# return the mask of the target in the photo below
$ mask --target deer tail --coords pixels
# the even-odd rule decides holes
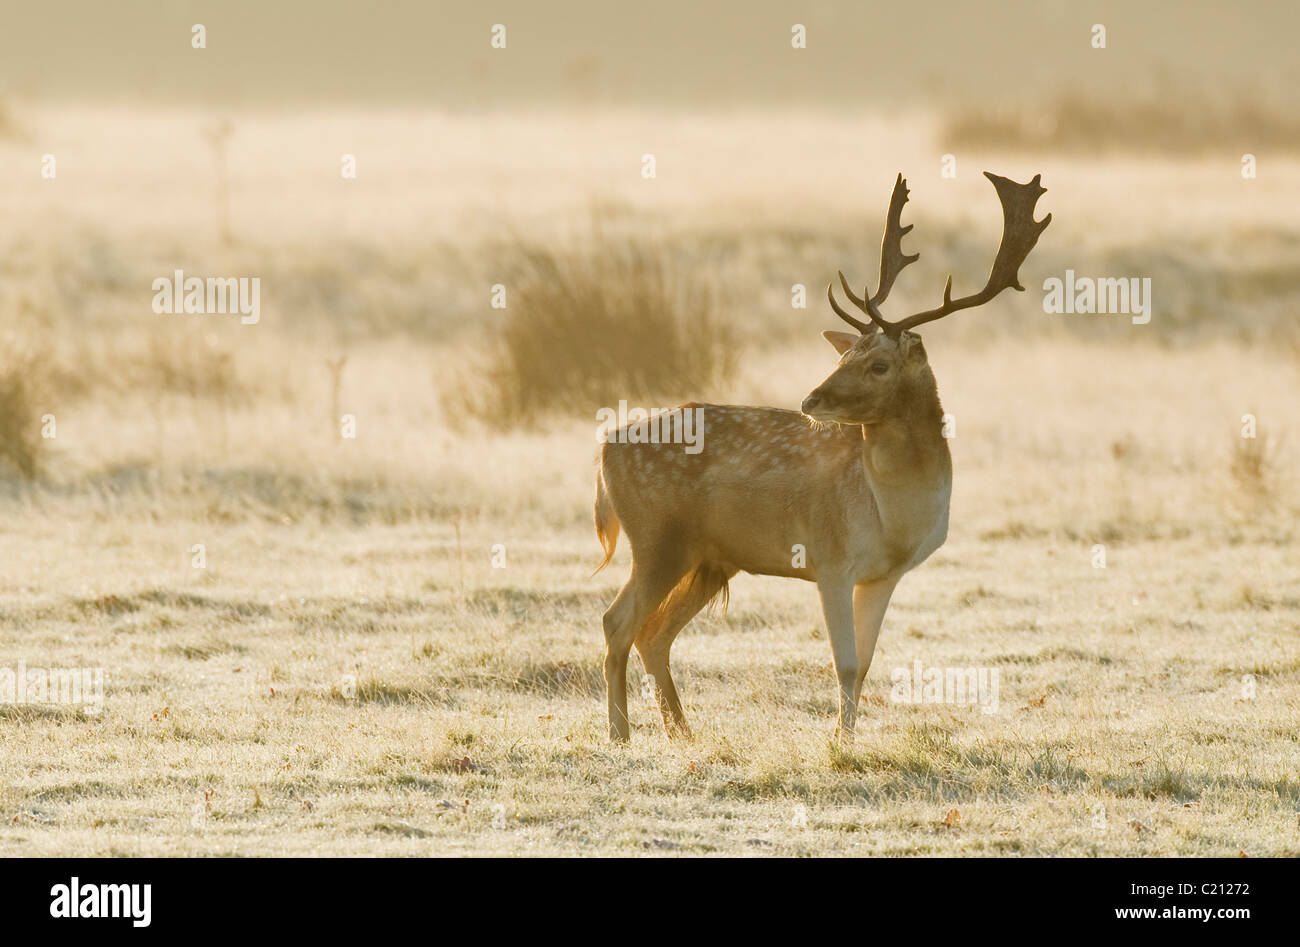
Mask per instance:
[[[606,488],[602,471],[597,472],[596,494],[594,508],[595,526],[598,538],[604,551],[604,559],[592,573],[594,575],[603,569],[612,560],[620,532],[620,523]]]

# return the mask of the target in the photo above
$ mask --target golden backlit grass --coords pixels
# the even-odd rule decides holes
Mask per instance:
[[[616,749],[605,742],[599,617],[627,566],[589,577],[599,552],[587,521],[595,421],[559,424],[546,434],[413,434],[397,421],[438,407],[419,387],[419,353],[383,353],[386,390],[348,384],[343,400],[364,420],[356,443],[311,434],[317,389],[294,385],[295,399],[230,413],[226,453],[215,451],[211,405],[192,417],[170,401],[162,410],[167,452],[158,466],[129,459],[157,434],[141,403],[104,404],[65,425],[54,461],[65,469],[96,457],[99,470],[70,485],[8,486],[0,608],[8,662],[105,667],[108,691],[103,715],[14,707],[4,714],[1,840],[6,853],[756,853],[1287,854],[1298,850],[1295,718],[1300,697],[1294,483],[1277,476],[1268,499],[1242,494],[1232,473],[1238,404],[1265,404],[1294,367],[1231,349],[1176,354],[1114,349],[1106,385],[1091,374],[1103,351],[1067,343],[968,353],[935,342],[933,358],[958,426],[953,533],[947,546],[899,588],[868,683],[859,743],[849,755],[832,750],[833,673],[813,587],[790,580],[738,578],[727,617],[704,617],[684,633],[674,654],[697,741],[669,744],[649,701],[633,696],[634,745]],[[889,671],[922,663],[999,668],[1000,711],[891,703]],[[832,359],[821,347],[754,358],[748,399],[782,403],[817,380]],[[1227,365],[1241,369],[1173,407],[1149,397],[1155,385]],[[1296,431],[1295,403],[1259,410],[1263,428]],[[206,546],[207,569],[191,568],[193,544]],[[1094,544],[1106,545],[1107,568],[1093,568]],[[505,546],[505,567],[492,567],[495,545]],[[939,824],[956,807],[960,828]]]
[[[548,153],[546,124],[495,124],[481,142],[462,118],[300,118],[286,127],[237,121],[231,141],[233,246],[223,248],[204,213],[202,146],[176,134],[206,117],[26,116],[65,148],[59,182],[5,183],[0,202],[27,238],[9,237],[2,307],[13,333],[41,344],[39,413],[58,418],[35,479],[0,470],[0,664],[104,667],[105,712],[31,706],[0,708],[0,852],[7,854],[1123,854],[1286,855],[1300,850],[1297,714],[1300,709],[1300,562],[1295,558],[1300,365],[1286,344],[1261,344],[1253,322],[1295,314],[1280,262],[1295,225],[1276,204],[1295,192],[1274,181],[1221,183],[1213,165],[1133,163],[1126,193],[1085,165],[1043,167],[1054,218],[1035,274],[1159,264],[1154,323],[1135,327],[1122,317],[1045,317],[1034,289],[925,332],[945,408],[955,416],[953,520],[949,543],[898,588],[867,685],[857,747],[833,750],[834,679],[814,587],[791,580],[738,577],[727,616],[704,616],[682,634],[673,656],[696,741],[668,743],[632,660],[632,746],[606,743],[599,617],[626,572],[627,550],[594,578],[599,551],[589,519],[598,404],[514,428],[455,417],[449,393],[492,336],[490,290],[512,227],[532,237],[586,227],[593,203],[615,201],[617,227],[659,238],[667,266],[704,282],[736,333],[736,373],[715,394],[738,402],[794,406],[832,367],[817,284],[841,265],[866,279],[897,154],[868,155],[864,131],[812,120],[779,138],[785,162],[743,164],[762,118],[654,124],[679,169],[655,191],[637,175],[645,125],[629,117],[564,121],[594,149]],[[985,183],[912,171],[920,262],[899,282],[898,306],[935,299],[950,266],[959,285],[981,278],[996,239],[996,208]],[[263,275],[264,322],[153,315],[148,281],[179,266],[200,275]],[[914,663],[998,668],[1000,710],[891,702],[890,672]],[[332,148],[359,131],[375,145],[361,197],[333,178],[336,156],[311,152],[309,130]],[[1232,261],[1233,228],[1255,228],[1265,288],[1204,277]],[[437,181],[417,174],[419,143],[446,131]],[[104,166],[90,159],[94,133],[130,120],[139,136],[105,136]],[[905,167],[937,167],[937,151],[920,128]],[[1144,206],[1139,233],[1107,216],[1126,200]],[[169,214],[132,200],[151,174]],[[810,285],[810,311],[789,307],[794,282]],[[355,416],[357,439],[341,439],[338,413]],[[1258,440],[1242,441],[1243,414],[1256,415]],[[665,401],[699,397],[687,378]]]

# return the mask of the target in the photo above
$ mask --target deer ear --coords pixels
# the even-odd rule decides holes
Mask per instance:
[[[844,332],[827,330],[822,333],[824,338],[836,349],[837,353],[842,354],[848,350],[861,336]]]
[[[911,332],[905,332],[902,336],[902,344],[904,357],[910,360],[919,360],[924,361],[926,358],[926,353],[921,338],[917,335]]]

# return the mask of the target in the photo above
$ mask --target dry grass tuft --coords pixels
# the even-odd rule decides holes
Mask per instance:
[[[45,442],[41,435],[41,416],[48,411],[46,367],[47,361],[35,347],[7,340],[0,343],[0,468],[11,467],[27,480],[35,480],[42,467]]]
[[[731,377],[735,367],[735,337],[730,327],[716,316],[711,292],[670,261],[662,248],[640,238],[608,239],[598,232],[577,249],[518,248],[518,275],[509,286],[504,320],[488,350],[488,364],[478,389],[456,394],[470,413],[490,421],[520,423],[555,412],[587,414],[623,399],[647,404],[713,389]]]
[[[1235,437],[1233,451],[1230,463],[1230,473],[1239,493],[1253,500],[1266,500],[1274,496],[1276,473],[1275,452],[1271,447],[1266,435],[1260,434],[1254,438]]]

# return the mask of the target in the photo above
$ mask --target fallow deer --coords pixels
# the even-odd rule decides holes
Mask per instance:
[[[703,409],[703,449],[692,454],[671,443],[635,443],[647,437],[608,436],[600,451],[595,508],[596,530],[609,564],[622,527],[633,549],[631,575],[603,617],[606,651],[604,666],[611,739],[625,742],[630,736],[626,688],[626,662],[634,643],[655,683],[662,716],[669,735],[687,737],[690,732],[668,667],[674,637],[716,595],[725,602],[728,580],[738,571],[816,581],[839,685],[838,739],[851,743],[859,697],[892,592],[902,576],[933,554],[947,536],[952,469],[935,379],[916,327],[954,312],[988,303],[1007,287],[1022,290],[1017,272],[1052,217],[1034,221],[1041,174],[1025,185],[986,172],[1001,199],[1004,233],[984,289],[954,300],[950,275],[941,306],[890,323],[879,312],[901,270],[920,256],[903,254],[900,241],[913,227],[900,225],[909,190],[900,173],[895,182],[883,236],[877,290],[858,297],[839,272],[845,293],[870,321],[859,320],[840,307],[830,285],[827,296],[834,312],[858,333],[823,332],[840,356],[836,369],[805,398],[800,412],[775,408],[688,404],[675,411]]]

